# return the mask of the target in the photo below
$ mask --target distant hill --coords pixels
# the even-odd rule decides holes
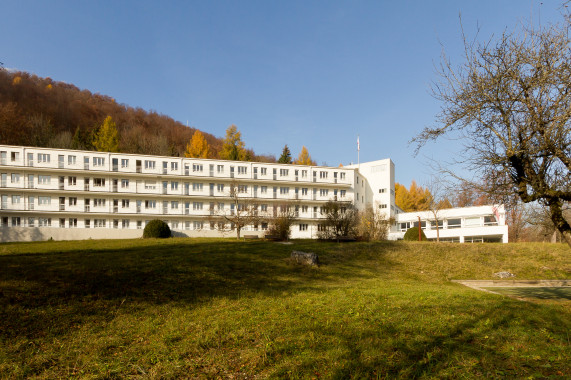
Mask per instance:
[[[120,136],[120,151],[126,153],[183,156],[186,146],[196,129],[185,125],[165,115],[117,103],[112,97],[93,93],[87,90],[82,90],[71,84],[54,81],[50,78],[43,78],[24,72],[14,72],[0,69],[0,143],[4,144],[73,149],[91,149],[90,142],[93,131],[101,125],[107,116],[111,116],[116,123]],[[222,139],[202,131],[216,156],[222,145]],[[275,161],[275,156],[256,156],[252,150],[250,157],[262,161]]]

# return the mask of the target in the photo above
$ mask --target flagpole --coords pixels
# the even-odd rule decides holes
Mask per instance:
[[[359,134],[357,139],[358,161],[358,167],[360,170],[360,149]]]

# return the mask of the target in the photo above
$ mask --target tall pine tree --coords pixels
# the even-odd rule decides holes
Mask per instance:
[[[280,158],[278,159],[278,163],[289,164],[293,163],[292,162],[291,153],[287,145],[288,144],[286,144],[283,149]]]

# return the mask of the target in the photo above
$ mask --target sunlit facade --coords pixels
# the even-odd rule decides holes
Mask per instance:
[[[283,207],[292,207],[297,218],[292,228],[292,238],[317,238],[324,227],[323,205],[330,200],[353,202],[359,210],[371,207],[388,217],[394,217],[397,222],[392,228],[390,237],[398,240],[406,214],[399,214],[394,199],[394,163],[388,159],[344,167],[311,166],[142,155],[0,145],[0,241],[61,240],[108,238],[134,238],[142,236],[143,227],[152,219],[161,219],[168,223],[175,236],[204,237],[235,236],[234,225],[222,216],[238,213],[229,190],[232,186],[238,189],[238,201],[250,204],[261,218],[243,229],[242,235],[263,237],[267,232],[271,218]],[[505,226],[505,220],[500,218],[497,222]],[[469,227],[462,224],[460,230]]]

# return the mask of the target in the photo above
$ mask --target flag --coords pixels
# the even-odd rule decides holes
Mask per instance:
[[[360,148],[359,137],[358,135],[357,142],[357,150],[360,151]]]

